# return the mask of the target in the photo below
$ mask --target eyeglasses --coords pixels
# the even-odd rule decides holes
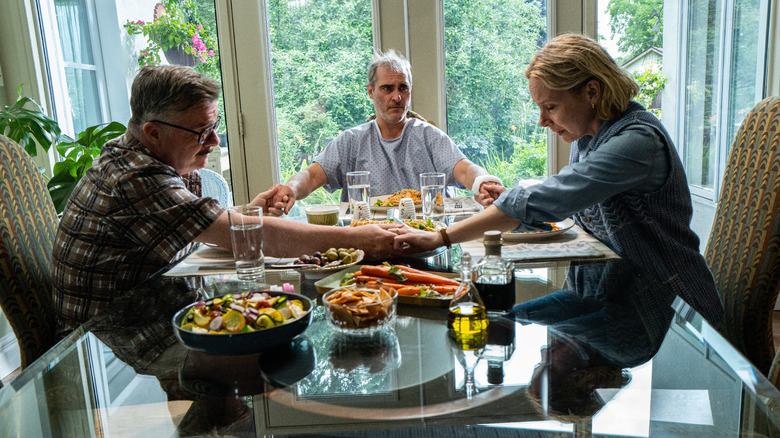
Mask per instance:
[[[172,127],[176,128],[198,135],[198,143],[202,145],[206,142],[211,133],[217,130],[221,121],[221,117],[218,117],[214,124],[204,129],[199,132],[177,125],[166,122],[159,120],[150,120],[151,122],[160,123]]]

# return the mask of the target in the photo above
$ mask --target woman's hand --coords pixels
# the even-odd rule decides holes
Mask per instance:
[[[397,235],[394,240],[395,250],[408,254],[432,250],[444,245],[443,238],[439,232],[433,232],[414,229],[408,226],[397,228]]]

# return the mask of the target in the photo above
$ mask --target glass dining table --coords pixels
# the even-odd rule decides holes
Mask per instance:
[[[171,318],[178,309],[203,297],[220,295],[243,287],[233,274],[165,275],[170,269],[160,272],[115,302],[111,309],[84,324],[0,389],[0,437],[170,437],[203,436],[445,437],[678,436],[780,436],[779,392],[691,307],[677,297],[647,301],[646,294],[664,295],[649,276],[619,258],[517,262],[514,267],[517,308],[512,316],[492,315],[484,347],[470,350],[451,340],[446,325],[447,306],[398,305],[396,320],[386,328],[360,338],[334,331],[325,319],[323,307],[317,305],[308,328],[291,342],[267,351],[241,356],[218,356],[187,350],[175,339]],[[396,261],[435,271],[453,271],[462,250],[457,247],[430,257]],[[299,292],[317,300],[316,279],[293,272],[270,272],[269,281],[291,282]]]

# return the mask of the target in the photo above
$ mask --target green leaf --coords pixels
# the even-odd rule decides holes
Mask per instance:
[[[33,157],[37,155],[37,144],[46,151],[60,139],[61,132],[57,122],[45,115],[40,105],[32,99],[21,95],[21,84],[17,89],[20,98],[11,106],[5,106],[0,112],[0,132],[16,142],[26,150],[29,155]],[[27,108],[32,105],[33,109]]]
[[[65,206],[77,183],[76,179],[72,177],[67,169],[59,172],[55,172],[55,174],[48,183],[47,186],[54,205],[57,212],[60,213],[64,210]]]

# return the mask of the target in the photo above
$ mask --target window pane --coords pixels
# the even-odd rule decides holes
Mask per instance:
[[[760,6],[760,0],[743,0],[735,3],[735,8],[732,44],[732,58],[730,68],[730,83],[728,88],[730,93],[726,144],[730,148],[739,126],[755,102],[756,97],[759,36],[759,27],[758,22]]]
[[[365,122],[375,112],[366,91],[367,67],[373,55],[371,0],[269,0],[268,7],[274,93],[280,165],[283,182],[310,163],[341,131]],[[297,204],[339,203],[340,190],[329,195],[324,189],[319,189]]]
[[[130,116],[129,103],[129,86],[142,65],[178,63],[192,66],[197,70],[219,81],[221,77],[213,0],[136,0],[132,2],[83,0],[37,0],[42,20],[48,67],[56,115],[61,127],[72,126],[72,130],[64,130],[68,135],[75,136],[89,126],[115,121],[126,125]],[[206,168],[219,172],[230,182],[227,152],[226,128],[224,122],[220,127],[221,148],[215,148]],[[173,58],[178,48],[170,48],[171,41],[181,41],[178,52],[187,51],[182,58]],[[220,96],[220,115],[224,116],[222,101]]]
[[[56,17],[58,35],[61,52],[68,103],[61,102],[57,104],[70,120],[74,131],[66,134],[74,136],[89,126],[95,125],[103,122],[103,109],[99,94],[99,88],[88,13],[89,6],[85,0],[55,0],[53,4]],[[58,114],[59,118],[65,114]]]
[[[93,70],[65,67],[65,73],[68,86],[68,95],[70,99],[73,126],[76,133],[81,132],[89,126],[101,123],[100,100],[97,91],[97,83],[96,72]]]
[[[445,0],[445,56],[448,134],[470,159],[482,165],[491,173],[501,178],[506,186],[513,187],[517,178],[538,178],[547,174],[547,150],[545,130],[538,126],[538,110],[531,100],[524,71],[533,54],[543,45],[547,38],[545,1],[493,0]]]
[[[84,0],[56,0],[54,3],[58,23],[68,23],[58,28],[64,61],[68,63],[85,64],[94,64],[91,44],[92,45],[87,14],[86,4]]]
[[[721,2],[717,0],[697,0],[690,3],[690,16],[688,34],[687,72],[685,94],[685,111],[684,158],[689,184],[714,189],[715,167],[717,156],[717,132],[720,79],[718,61],[720,55],[721,25]]]
[[[619,65],[629,73],[639,85],[640,89],[635,99],[657,117],[661,119],[661,93],[666,86],[667,80],[663,73],[663,0],[644,0],[640,2],[626,2],[610,0],[598,0],[598,40]]]

